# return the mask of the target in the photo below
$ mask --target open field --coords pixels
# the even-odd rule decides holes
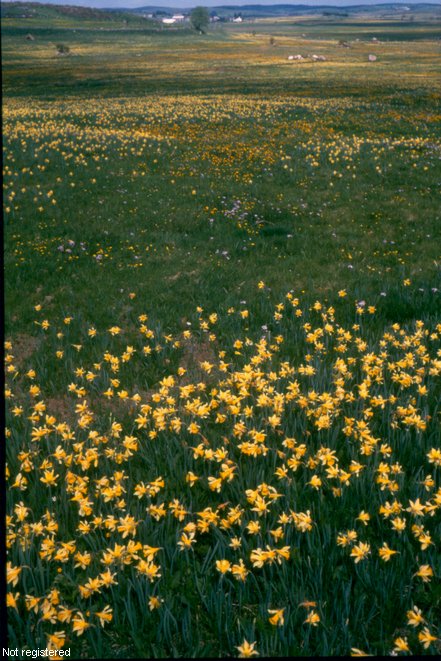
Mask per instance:
[[[96,19],[2,19],[4,218],[5,222],[7,538],[8,623],[11,647],[72,648],[72,658],[197,657],[376,654],[441,654],[441,476],[441,411],[440,36],[435,7],[406,22],[378,17],[304,17],[219,26],[198,37],[186,27],[173,30]],[[70,55],[57,55],[56,44],[68,46]]]

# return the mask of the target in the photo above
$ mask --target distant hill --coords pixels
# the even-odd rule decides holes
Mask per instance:
[[[244,4],[210,5],[210,9],[215,10],[223,10],[246,11],[259,13],[263,11],[277,15],[281,14],[290,15],[293,13],[303,13],[311,11],[323,11],[330,10],[355,12],[371,10],[391,10],[402,11],[406,4],[405,2],[381,3],[376,3],[369,2],[359,4],[349,5],[335,4],[318,4],[314,3],[308,4]],[[134,11],[152,12],[165,9],[169,11],[182,11],[182,8],[165,5],[148,5],[131,9]],[[410,10],[426,8],[431,9],[441,7],[441,3],[432,2],[434,3],[408,2]],[[200,5],[209,6],[204,4],[203,0],[201,1]],[[197,0],[194,5],[198,4]]]
[[[133,13],[129,10],[108,10],[82,6],[49,4],[33,2],[0,2],[0,14],[2,19],[34,19],[59,20],[76,22],[80,21],[89,22],[99,22],[127,21],[146,22],[137,13]]]
[[[171,7],[163,5],[150,5],[133,8],[115,7],[101,8],[63,4],[14,1],[0,3],[0,10],[2,19],[40,19],[47,20],[54,19],[65,22],[76,21],[95,22],[122,21],[142,23],[146,25],[146,15],[159,17],[176,13],[190,13],[190,8]],[[263,5],[259,4],[239,5],[221,5],[208,7],[211,15],[216,15],[223,20],[227,20],[239,15],[245,19],[258,18],[276,18],[300,15],[319,15],[339,17],[353,16],[363,13],[376,14],[386,11],[393,13],[434,12],[441,11],[441,5],[432,3],[421,3],[405,5],[401,3],[383,3],[379,4],[363,4],[347,6],[317,5],[300,4],[296,5],[290,4]],[[194,6],[200,4],[204,5],[204,0],[195,0]],[[94,0],[90,0],[90,4],[94,4]],[[122,6],[125,0],[120,0]]]
[[[209,6],[210,13],[220,16],[239,14],[243,17],[255,18],[278,17],[311,14],[339,15],[343,16],[364,13],[377,13],[381,11],[401,12],[408,11],[430,11],[441,9],[441,5],[437,3],[408,3],[410,4],[396,3],[391,3],[344,5],[335,6],[328,4],[317,5],[299,4],[280,4],[268,5],[264,4],[228,5]],[[191,10],[177,7],[149,5],[131,9],[130,12],[145,14],[154,14],[159,12],[176,13],[187,12]],[[196,0],[195,5],[199,4],[204,5],[204,0],[199,3]]]
[[[67,17],[72,16],[76,18],[93,20],[100,19],[106,20],[110,18],[109,13],[100,9],[63,5],[57,5],[29,2],[9,2],[5,3],[1,3],[1,14],[2,18],[26,18],[45,17],[49,18],[58,17]]]

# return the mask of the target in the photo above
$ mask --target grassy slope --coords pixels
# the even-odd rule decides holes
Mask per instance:
[[[75,368],[94,369],[107,350],[121,354],[128,342],[136,347],[135,359],[120,368],[121,387],[147,397],[163,377],[185,363],[189,378],[215,385],[217,377],[203,374],[197,360],[216,360],[194,310],[198,304],[220,316],[214,347],[228,347],[227,359],[239,367],[250,359],[249,348],[237,356],[232,345],[235,338],[260,337],[262,324],[285,337],[280,357],[297,364],[312,352],[316,377],[300,377],[303,393],[335,391],[328,357],[305,341],[302,321],[289,312],[279,325],[270,305],[291,289],[301,298],[306,320],[321,325],[320,315],[307,309],[317,298],[335,306],[337,320],[349,330],[356,321],[378,355],[378,335],[394,321],[410,326],[418,318],[433,326],[440,317],[439,106],[439,58],[433,23],[417,22],[412,26],[320,22],[305,26],[266,22],[214,31],[201,38],[187,32],[154,33],[150,31],[40,25],[32,30],[36,41],[26,42],[27,23],[3,20],[5,239],[7,336],[21,374],[9,377],[15,404],[23,402],[26,412],[21,418],[8,410],[11,438],[7,445],[13,481],[20,468],[16,451],[27,447],[32,428],[25,371],[35,367],[45,403],[58,420],[75,420],[74,408],[81,400],[65,394],[69,382],[81,382]],[[105,364],[94,383],[84,380],[101,434],[115,418],[123,422],[124,432],[141,438],[140,451],[121,467],[128,472],[127,510],[141,521],[139,538],[159,547],[163,577],[158,589],[132,567],[118,572],[119,585],[88,601],[76,594],[90,573],[73,568],[74,559],[56,569],[54,562],[41,564],[35,548],[23,551],[14,543],[11,563],[23,566],[24,581],[17,589],[41,596],[57,585],[65,602],[85,610],[112,605],[114,622],[76,637],[69,624],[41,622],[40,615],[11,613],[12,644],[45,645],[45,631],[66,629],[76,655],[95,657],[234,655],[243,638],[259,640],[260,655],[347,654],[352,646],[387,655],[406,621],[406,609],[421,606],[433,632],[440,617],[437,585],[412,578],[420,563],[428,562],[439,576],[439,555],[432,545],[423,556],[415,539],[398,536],[377,515],[379,504],[397,495],[372,486],[379,457],[360,457],[355,442],[342,437],[343,420],[319,433],[296,403],[284,418],[285,432],[307,442],[311,458],[321,442],[336,450],[345,469],[354,458],[370,466],[340,500],[307,484],[314,470],[302,466],[299,477],[287,482],[275,481],[278,442],[270,428],[270,458],[257,461],[232,453],[240,466],[239,477],[216,495],[205,486],[213,467],[199,462],[176,434],[167,432],[154,443],[135,427],[133,410],[101,396],[113,375]],[[157,525],[145,516],[145,503],[133,497],[134,484],[165,475],[164,502],[177,496],[194,509],[243,502],[245,488],[267,481],[283,491],[285,507],[311,511],[316,524],[310,536],[294,532],[286,540],[294,548],[291,562],[258,570],[244,585],[219,577],[214,560],[229,556],[228,535],[216,530],[199,539],[193,556],[179,551],[176,545],[181,526],[169,516]],[[429,498],[420,483],[429,469],[425,455],[436,442],[439,387],[428,376],[429,398],[423,404],[415,382],[412,392],[429,423],[424,437],[416,429],[390,429],[394,411],[376,409],[372,433],[393,445],[392,461],[402,462],[399,499]],[[93,551],[93,572],[101,571],[99,553],[122,536],[99,529],[90,536],[77,534],[77,505],[61,486],[54,488],[61,540],[77,539],[78,548]],[[372,560],[358,565],[335,543],[336,533],[352,526],[372,541]],[[29,491],[10,490],[11,508],[23,498],[37,521],[48,504],[38,467],[29,474]],[[195,329],[193,345],[175,351],[162,334],[184,328],[189,319]],[[146,312],[156,333],[149,358],[143,358],[137,315]],[[305,625],[304,599],[317,599],[324,624],[316,629]],[[222,432],[232,437],[234,415],[223,432],[209,419],[202,428],[213,443],[222,444]],[[36,468],[58,443],[55,433],[34,447]],[[281,630],[268,624],[268,608],[285,607],[288,626]],[[385,539],[401,551],[390,563],[380,563],[376,550]],[[90,468],[92,480],[122,468],[101,456],[99,469]],[[325,54],[327,62],[288,63],[288,54]],[[244,535],[244,554],[273,540],[268,532],[257,539]],[[375,394],[397,392],[404,407],[410,393],[389,382],[376,388]],[[354,384],[355,399],[343,412],[359,419],[365,406]],[[356,316],[354,299],[378,306],[376,315]],[[354,520],[362,508],[372,511],[374,520],[368,531]],[[153,593],[165,597],[164,608],[150,614],[145,605]],[[203,476],[193,491],[184,480],[190,468]],[[71,47],[71,57],[56,57],[54,45],[60,41]],[[99,500],[102,516],[127,512]],[[250,423],[260,430],[266,415],[259,408]],[[114,339],[104,330],[117,323],[124,333]],[[361,39],[348,49],[338,45],[340,38]],[[427,516],[433,539],[439,534],[439,523]],[[350,343],[349,351],[358,361],[362,349]],[[99,329],[96,341],[86,334],[91,325]],[[47,333],[33,322],[51,321]],[[379,55],[376,64],[366,62],[371,51]],[[251,323],[237,312],[249,309]],[[422,650],[413,632],[412,649]],[[276,513],[267,527],[278,525]]]
[[[36,42],[27,42],[21,33],[3,21],[3,82],[6,98],[30,97],[60,103],[57,116],[79,125],[94,125],[99,114],[99,102],[88,102],[86,117],[81,117],[82,98],[116,97],[145,98],[161,135],[171,135],[172,141],[162,146],[158,165],[152,153],[118,159],[118,184],[115,188],[115,168],[101,167],[98,172],[93,161],[75,170],[75,190],[70,189],[67,173],[57,182],[63,159],[48,148],[49,161],[43,173],[34,173],[45,189],[55,191],[58,205],[36,214],[31,189],[17,198],[19,208],[11,210],[7,235],[9,279],[7,288],[8,312],[19,323],[24,311],[15,294],[19,282],[36,301],[35,267],[47,269],[47,259],[32,248],[33,241],[53,245],[68,235],[78,241],[86,241],[92,253],[102,238],[102,217],[108,223],[117,270],[111,265],[111,277],[123,287],[139,281],[139,272],[125,265],[125,245],[132,232],[139,238],[138,253],[154,242],[155,256],[143,261],[141,285],[147,296],[154,294],[157,307],[169,324],[194,304],[192,293],[215,304],[246,289],[258,277],[266,277],[278,289],[291,279],[300,287],[328,293],[348,284],[363,297],[378,296],[381,289],[408,273],[427,285],[436,286],[438,211],[435,199],[437,152],[426,150],[416,168],[409,154],[403,159],[399,148],[378,158],[387,167],[376,173],[368,144],[356,158],[355,171],[333,181],[334,167],[325,156],[334,134],[342,141],[358,138],[436,139],[439,69],[432,25],[414,27],[415,41],[402,41],[402,29],[395,27],[396,40],[372,44],[372,36],[378,34],[375,23],[364,26],[348,50],[338,45],[339,33],[333,24],[327,39],[300,36],[306,29],[274,23],[275,46],[269,45],[268,23],[255,24],[255,36],[246,28],[214,31],[202,38],[189,33],[151,34],[127,30],[93,31],[46,29],[34,30]],[[255,124],[250,106],[241,119],[234,110],[216,126],[205,118],[195,119],[179,115],[161,117],[164,98],[178,94],[210,95],[205,104],[229,104],[232,93],[280,100],[280,114],[264,110]],[[87,280],[93,277],[108,283],[107,267],[87,260],[80,269],[63,261],[55,250],[47,276],[37,284],[64,306],[67,297],[81,300]],[[231,205],[235,198],[252,207],[267,226],[276,225],[278,234],[258,234],[248,252],[242,251],[250,237],[233,223],[210,223],[211,209]],[[304,160],[314,146],[306,143],[316,134],[325,145],[319,169]],[[287,63],[288,54],[326,54],[327,63]],[[130,135],[144,120],[135,110],[119,120]],[[61,41],[71,47],[72,56],[57,58],[53,44]],[[24,265],[16,267],[11,249],[24,242]],[[251,154],[259,145],[272,155],[270,167]],[[232,260],[220,259],[216,271],[211,270],[216,251],[228,251]],[[295,168],[285,172],[281,154],[292,155]],[[357,260],[356,268],[348,273],[345,247]],[[396,253],[387,249],[389,267],[384,266],[385,241],[394,241]],[[106,148],[111,162],[121,147],[112,144]],[[379,55],[375,66],[366,63],[370,51]],[[180,298],[184,278],[190,301]],[[145,179],[131,175],[139,169],[149,171]],[[35,163],[19,155],[19,167]],[[63,287],[56,287],[64,273],[67,280]],[[217,167],[216,151],[225,157]],[[297,99],[312,99],[297,108]],[[159,284],[172,275],[166,289]],[[313,249],[319,240],[324,252]],[[75,221],[69,217],[74,204]],[[426,29],[429,38],[419,38]]]

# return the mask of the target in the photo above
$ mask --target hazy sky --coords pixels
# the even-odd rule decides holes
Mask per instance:
[[[295,2],[284,1],[279,2],[272,0],[258,0],[254,2],[250,0],[137,0],[41,0],[45,3],[63,5],[70,5],[103,8],[132,8],[146,6],[186,8],[202,5],[208,7],[219,6],[256,4],[265,5],[282,4],[320,6],[324,5],[337,6],[341,7],[362,4],[368,5],[381,4],[378,0],[306,0]],[[421,0],[397,0],[392,3],[407,5],[423,1]],[[432,0],[431,4],[441,4]]]

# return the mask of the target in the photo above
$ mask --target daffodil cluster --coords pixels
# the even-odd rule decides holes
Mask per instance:
[[[441,507],[439,424],[439,377],[441,373],[441,324],[430,327],[420,320],[407,329],[395,323],[374,340],[369,336],[369,319],[376,315],[374,306],[356,308],[357,321],[348,327],[339,323],[334,309],[319,301],[306,306],[290,291],[273,309],[267,324],[278,332],[252,330],[253,315],[248,309],[229,310],[225,317],[196,309],[194,330],[159,338],[142,312],[136,329],[89,327],[81,330],[81,340],[67,339],[38,304],[36,321],[41,351],[63,356],[73,344],[77,360],[66,363],[64,391],[59,398],[45,395],[48,385],[35,354],[23,361],[15,351],[13,337],[5,343],[7,416],[6,428],[8,507],[6,523],[8,607],[21,621],[31,622],[38,640],[59,648],[102,628],[109,631],[124,619],[123,605],[134,588],[145,610],[143,617],[171,617],[178,584],[172,581],[175,570],[195,572],[193,588],[210,613],[209,594],[212,589],[225,599],[239,599],[231,611],[239,624],[246,615],[246,598],[258,589],[262,621],[288,632],[295,621],[314,630],[333,621],[333,602],[322,578],[316,583],[311,576],[338,570],[357,585],[409,585],[398,620],[409,632],[383,641],[384,649],[399,651],[434,649],[440,639],[436,619],[424,610],[438,568],[436,547]],[[147,392],[133,381],[134,363],[149,361],[160,341],[177,357],[176,367]],[[235,319],[248,328],[219,341],[221,326]],[[188,352],[207,342],[208,348],[191,374]],[[235,648],[245,657],[257,653],[256,642],[245,640]],[[293,336],[302,355],[294,359],[289,345]],[[70,326],[75,314],[62,320],[64,328]],[[86,344],[88,360],[80,358]]]

